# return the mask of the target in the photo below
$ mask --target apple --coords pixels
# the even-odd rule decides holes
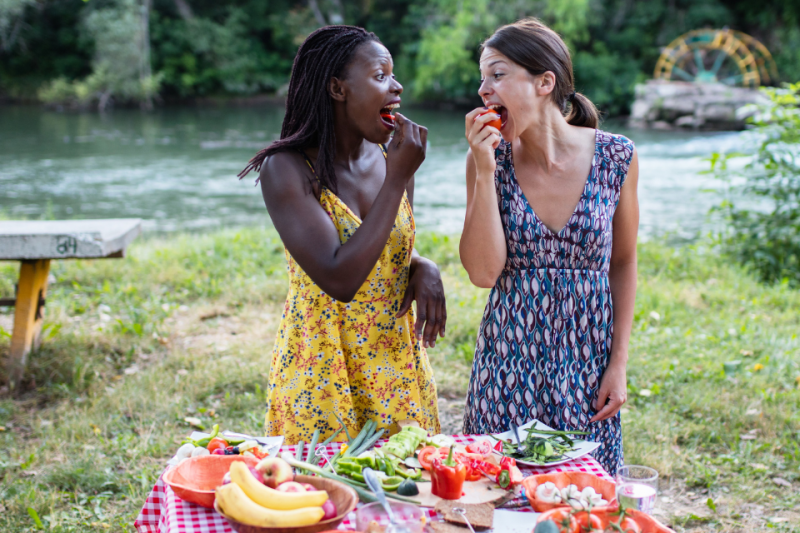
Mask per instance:
[[[306,492],[306,488],[301,484],[297,482],[291,481],[287,481],[277,486],[277,490],[283,492]]]
[[[294,480],[294,473],[291,466],[285,460],[275,457],[268,457],[261,460],[256,466],[256,470],[261,473],[263,480],[262,482],[267,486],[274,489],[283,483]]]
[[[301,485],[303,486],[306,491],[317,491],[318,489],[312,485],[308,483],[302,483]]]
[[[258,482],[263,484],[264,482],[263,476],[262,473],[257,470],[253,467],[252,466],[248,466],[249,470],[258,481]]]
[[[328,499],[322,506],[324,513],[322,520],[327,520],[332,519],[337,517],[338,513],[335,505],[331,499]]]

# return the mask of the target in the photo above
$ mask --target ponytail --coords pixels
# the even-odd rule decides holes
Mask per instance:
[[[570,104],[570,110],[566,117],[567,122],[571,125],[596,129],[599,122],[599,114],[597,109],[593,103],[587,97],[580,93],[574,92],[570,96],[568,100]]]

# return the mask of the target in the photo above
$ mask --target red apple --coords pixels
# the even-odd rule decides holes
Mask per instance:
[[[335,505],[331,499],[328,499],[322,506],[322,508],[325,513],[322,520],[327,520],[332,519],[337,517],[338,513]]]
[[[291,481],[287,481],[277,486],[277,491],[288,492],[306,492],[306,488],[301,484],[297,482]]]
[[[312,485],[308,483],[302,483],[301,485],[303,486],[306,491],[317,491],[318,489]]]
[[[291,466],[282,459],[275,457],[267,457],[260,461],[256,466],[256,470],[262,474],[264,484],[271,488],[276,488],[283,483],[294,480],[294,473]]]

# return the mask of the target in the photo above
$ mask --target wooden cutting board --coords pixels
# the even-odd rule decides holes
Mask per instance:
[[[459,501],[463,503],[476,504],[493,502],[500,499],[509,492],[502,489],[494,482],[484,477],[482,480],[473,482],[465,482],[463,486],[463,496]],[[424,471],[422,476],[427,482],[417,482],[420,494],[412,498],[421,502],[420,506],[433,508],[442,499],[436,496],[431,493],[430,472]]]

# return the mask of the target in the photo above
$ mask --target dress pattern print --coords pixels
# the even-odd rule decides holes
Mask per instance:
[[[595,423],[588,423],[596,411],[592,407],[611,353],[613,330],[613,308],[608,276],[612,247],[612,221],[633,153],[633,143],[625,137],[597,130],[594,157],[582,195],[566,226],[555,234],[540,221],[523,194],[515,175],[511,145],[503,140],[496,150],[495,184],[507,246],[507,263],[490,294],[479,330],[466,407],[464,433],[481,434],[508,431],[510,420],[521,425],[535,418],[557,429],[585,430],[591,433],[585,438],[602,443],[593,455],[609,473],[614,474],[623,461],[620,415]]]
[[[315,430],[320,429],[320,440],[327,438],[339,428],[338,415],[352,436],[370,419],[389,433],[399,420],[414,419],[432,434],[439,433],[437,394],[432,370],[426,352],[414,335],[415,314],[413,308],[401,318],[396,318],[409,280],[409,267],[415,239],[414,218],[408,199],[404,196],[387,243],[377,263],[353,300],[348,303],[339,302],[322,291],[286,251],[290,286],[273,352],[269,379],[265,425],[267,435],[284,435],[286,444],[310,441]],[[334,193],[322,187],[319,202],[338,230],[341,243],[347,242],[362,222]],[[338,440],[346,439],[344,431]]]

